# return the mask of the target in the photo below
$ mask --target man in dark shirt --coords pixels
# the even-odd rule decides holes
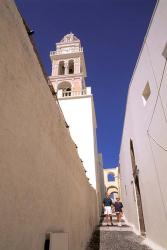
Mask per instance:
[[[113,225],[112,222],[112,204],[113,206],[111,198],[109,196],[108,192],[106,192],[106,196],[103,200],[103,204],[104,214],[106,218],[107,226],[108,226],[110,222],[112,226]]]

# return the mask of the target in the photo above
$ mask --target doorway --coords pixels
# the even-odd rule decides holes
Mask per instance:
[[[137,204],[139,219],[140,229],[141,235],[145,236],[146,234],[144,218],[142,204],[141,194],[140,189],[140,185],[138,173],[139,172],[136,164],[135,158],[135,154],[134,149],[133,142],[130,138],[130,153],[131,157],[132,169],[134,180],[134,185],[136,194]]]

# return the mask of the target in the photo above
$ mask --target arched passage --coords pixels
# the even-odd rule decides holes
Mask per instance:
[[[118,198],[118,192],[116,191],[114,191],[110,193],[110,198],[114,200],[116,199],[117,196]]]
[[[117,191],[118,193],[118,188],[116,186],[110,185],[112,186],[107,187],[107,191],[111,190],[112,191]]]
[[[110,198],[114,200],[115,200],[115,199],[118,195],[118,188],[115,186],[112,185],[107,188],[107,192],[110,194]]]

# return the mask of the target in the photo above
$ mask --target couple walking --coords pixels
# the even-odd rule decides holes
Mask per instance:
[[[110,222],[112,226],[113,225],[112,220],[112,213],[115,212],[116,214],[117,220],[117,224],[118,226],[122,226],[121,224],[122,210],[123,206],[122,202],[121,202],[119,197],[117,197],[115,202],[113,204],[113,202],[109,196],[108,192],[106,192],[106,196],[103,201],[103,204],[104,214],[106,218],[107,225],[109,225]]]

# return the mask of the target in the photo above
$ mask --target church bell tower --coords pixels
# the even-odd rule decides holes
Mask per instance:
[[[56,43],[56,51],[51,51],[50,56],[52,63],[52,74],[50,78],[52,84],[56,92],[60,90],[64,91],[63,92],[62,94],[66,96],[69,94],[70,96],[73,92],[73,94],[77,94],[77,92],[82,92],[80,91],[85,90],[85,84],[86,70],[83,49],[81,46],[80,41],[73,33],[70,33],[63,37],[63,39],[58,43]]]
[[[96,137],[96,118],[93,99],[93,96],[91,92],[91,87],[86,87],[85,83],[86,71],[84,56],[80,41],[73,33],[71,33],[64,36],[62,40],[58,43],[56,43],[56,51],[51,51],[50,56],[52,64],[52,72],[49,78],[52,85],[57,95],[58,100],[64,115],[66,121],[69,126],[71,136],[75,144],[77,145],[79,157],[82,159],[85,170],[90,183],[93,187],[98,192],[98,165],[98,155]]]

